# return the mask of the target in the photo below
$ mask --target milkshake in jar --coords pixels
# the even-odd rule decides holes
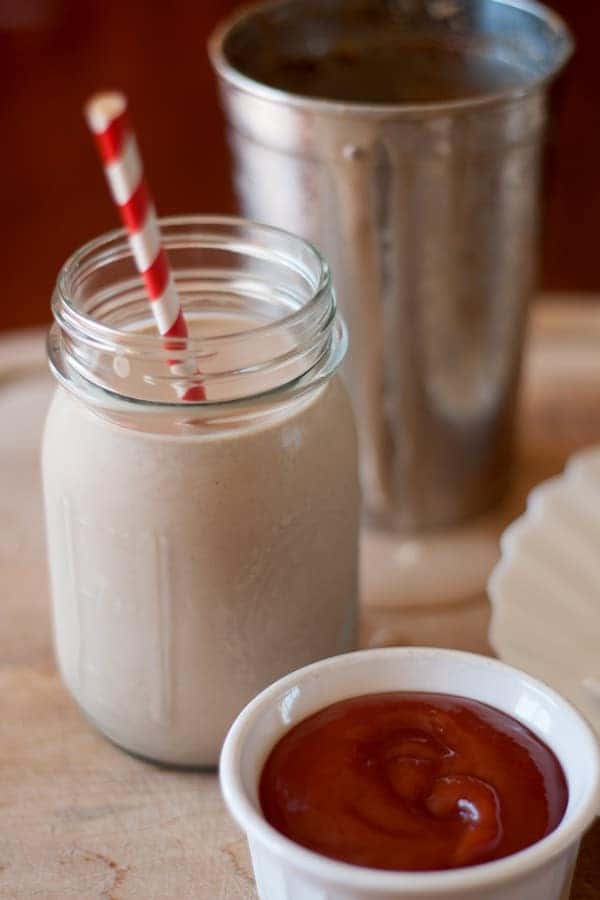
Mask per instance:
[[[64,682],[87,717],[111,740],[131,752],[162,763],[187,766],[215,765],[228,725],[255,693],[290,670],[354,648],[357,581],[358,488],[355,431],[349,400],[336,372],[346,350],[346,330],[337,312],[328,266],[311,245],[285,232],[236,219],[187,217],[163,220],[161,229],[189,326],[190,338],[165,341],[158,335],[124,232],[115,232],[90,243],[72,257],[61,271],[53,299],[54,325],[49,336],[49,358],[58,386],[48,414],[43,446],[43,468],[56,654]],[[179,373],[193,359],[207,398],[200,403],[181,401],[186,384]]]

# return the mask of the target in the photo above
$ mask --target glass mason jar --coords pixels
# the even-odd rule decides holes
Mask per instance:
[[[357,581],[358,486],[354,423],[347,394],[335,373],[346,351],[346,330],[337,311],[328,266],[311,244],[283,231],[236,219],[193,216],[163,219],[163,236],[189,326],[189,340],[160,338],[124,233],[115,231],[84,246],[62,268],[53,298],[54,319],[48,342],[50,365],[59,384],[48,414],[43,445],[43,468],[56,652],[63,679],[87,717],[114,742],[137,755],[168,764],[199,766],[216,764],[222,740],[234,716],[254,694],[290,669],[354,648]],[[191,382],[176,373],[193,359],[207,399],[192,404],[179,399]]]

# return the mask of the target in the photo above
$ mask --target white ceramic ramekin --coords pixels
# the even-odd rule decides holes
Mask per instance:
[[[287,675],[263,691],[241,712],[229,731],[221,754],[220,773],[222,792],[230,813],[247,834],[260,899],[268,900],[423,900],[566,900],[581,837],[594,818],[600,801],[600,754],[595,737],[583,718],[564,700],[544,684],[496,660],[462,652],[430,648],[384,648],[348,654],[319,662]],[[567,810],[559,826],[543,840],[516,854],[490,863],[441,872],[392,872],[363,868],[332,860],[298,846],[271,827],[264,819],[257,798],[258,780],[268,753],[282,735],[305,717],[332,703],[352,696],[392,690],[416,690],[451,693],[488,703],[521,721],[548,744],[560,760],[567,778],[569,793]]]

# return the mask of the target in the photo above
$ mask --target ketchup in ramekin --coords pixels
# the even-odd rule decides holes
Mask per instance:
[[[331,858],[366,867],[390,870],[433,871],[474,865],[503,858],[533,844],[554,830],[564,815],[568,797],[566,779],[556,756],[533,732],[508,715],[478,701],[446,694],[413,692],[389,692],[356,697],[330,705],[296,725],[273,748],[262,771],[259,788],[260,803],[267,822],[290,839],[307,848]]]

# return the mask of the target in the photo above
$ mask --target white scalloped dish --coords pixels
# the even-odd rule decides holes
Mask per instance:
[[[562,475],[541,484],[531,492],[525,513],[506,530],[501,539],[501,559],[493,571],[487,587],[493,608],[489,639],[500,658],[544,680],[570,700],[586,715],[600,736],[600,447],[573,456]]]

